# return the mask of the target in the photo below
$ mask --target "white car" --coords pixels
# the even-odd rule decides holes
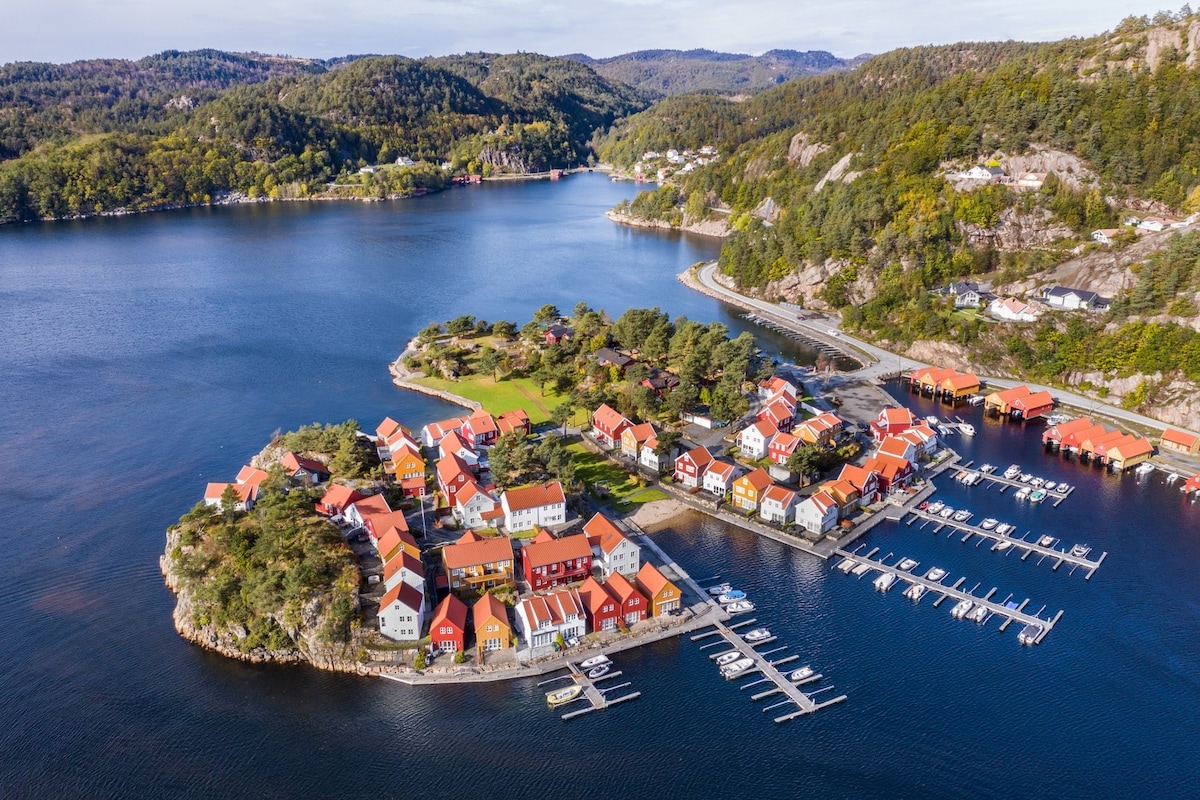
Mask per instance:
[[[827,329],[827,334],[835,337],[840,336],[840,332],[838,330],[832,329]]]

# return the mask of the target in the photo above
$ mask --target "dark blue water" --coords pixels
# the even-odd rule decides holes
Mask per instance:
[[[463,313],[522,322],[546,301],[568,309],[581,299],[614,313],[646,304],[743,329],[734,311],[679,286],[673,275],[717,250],[713,241],[618,228],[600,215],[633,188],[582,175],[563,182],[479,187],[397,204],[302,204],[210,210],[0,229],[0,496],[6,508],[0,594],[0,796],[329,796],[483,792],[507,795],[862,797],[1194,796],[1200,788],[1195,746],[1198,730],[1200,510],[1160,483],[1116,478],[1040,453],[1038,431],[976,420],[978,437],[953,441],[970,459],[1012,463],[1081,487],[1057,509],[1023,507],[1006,495],[945,482],[948,502],[1110,552],[1093,581],[901,526],[877,529],[867,544],[908,556],[1066,614],[1039,648],[1021,648],[1014,634],[950,619],[947,606],[917,605],[770,542],[698,518],[684,517],[659,539],[696,576],[720,573],[751,591],[763,620],[850,700],[779,728],[733,685],[720,681],[704,653],[684,639],[622,655],[620,665],[643,696],[634,703],[565,724],[546,708],[534,683],[418,689],[308,669],[242,666],[182,642],[170,623],[173,600],[156,570],[165,528],[198,498],[206,480],[228,478],[277,428],[354,417],[370,425],[387,413],[416,426],[449,410],[443,404],[393,388],[385,366],[420,326]]]

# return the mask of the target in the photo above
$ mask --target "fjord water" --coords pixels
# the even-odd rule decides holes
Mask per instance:
[[[6,507],[0,592],[0,796],[402,796],[479,791],[504,795],[867,797],[1193,796],[1200,790],[1195,744],[1200,730],[1200,593],[1196,579],[1200,512],[1160,479],[1117,478],[1040,453],[1038,429],[987,422],[967,411],[980,435],[951,441],[969,459],[1025,468],[1080,487],[1060,508],[1022,506],[1005,493],[940,481],[947,502],[1110,553],[1092,581],[916,528],[882,525],[866,543],[934,565],[1065,615],[1039,648],[1018,647],[1015,632],[953,620],[927,598],[917,606],[779,545],[699,517],[682,516],[657,538],[695,576],[721,575],[746,589],[760,606],[755,616],[850,700],[779,727],[743,692],[719,679],[704,651],[684,638],[621,655],[617,662],[643,698],[566,724],[546,708],[535,682],[413,689],[382,680],[234,663],[181,641],[170,624],[173,601],[157,571],[165,527],[199,498],[206,480],[228,480],[277,428],[355,417],[369,426],[388,413],[416,426],[454,408],[392,387],[385,366],[424,324],[462,314],[524,321],[544,302],[570,309],[579,299],[612,312],[648,305],[743,330],[735,311],[681,287],[674,274],[717,251],[712,240],[620,228],[601,213],[634,189],[593,175],[561,182],[482,186],[399,203],[277,205],[200,210],[0,229],[0,494]],[[755,329],[769,352],[788,345]],[[923,415],[934,407],[901,393]]]

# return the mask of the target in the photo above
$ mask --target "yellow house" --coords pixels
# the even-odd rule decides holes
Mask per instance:
[[[450,589],[457,594],[473,594],[500,586],[514,585],[514,556],[511,542],[507,537],[483,538],[469,530],[453,544],[447,545],[442,549],[442,558]]]
[[[472,615],[474,623],[477,650],[482,660],[484,652],[512,648],[512,631],[506,606],[492,594],[484,594],[473,604]]]
[[[678,587],[663,576],[661,572],[650,563],[644,563],[636,576],[636,582],[639,589],[645,594],[649,601],[650,613],[651,617],[657,617],[679,610],[682,605],[682,595]]]
[[[424,459],[417,450],[406,445],[391,454],[391,459],[385,463],[385,471],[392,475],[398,480],[403,480],[413,478],[424,477],[426,468]]]
[[[751,512],[757,508],[762,495],[773,483],[766,471],[761,468],[757,469],[733,481],[732,502],[735,507]]]

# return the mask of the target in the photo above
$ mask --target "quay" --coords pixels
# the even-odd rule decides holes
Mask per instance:
[[[847,700],[847,695],[841,695],[826,701],[818,702],[798,687],[813,682],[823,676],[815,675],[794,684],[777,668],[783,664],[797,660],[798,656],[792,655],[771,661],[767,657],[786,648],[779,648],[766,652],[759,652],[756,647],[775,641],[774,636],[752,644],[746,641],[735,630],[753,624],[757,620],[749,619],[731,626],[716,621],[712,630],[694,635],[690,638],[695,641],[714,636],[719,636],[742,656],[754,660],[754,665],[732,678],[736,679],[757,673],[762,676],[760,680],[740,687],[744,689],[764,683],[772,683],[774,687],[751,695],[755,701],[774,695],[783,695],[783,699],[764,708],[763,713],[790,704],[797,709],[774,718],[774,723],[779,724]],[[715,660],[721,653],[708,656]]]
[[[947,527],[966,534],[961,541],[965,543],[975,536],[993,540],[999,543],[1006,542],[1013,547],[1024,550],[1022,561],[1026,560],[1031,554],[1036,553],[1055,560],[1052,570],[1057,571],[1064,563],[1072,566],[1072,574],[1075,568],[1087,569],[1085,580],[1089,580],[1107,556],[1106,550],[1094,561],[1082,556],[1072,555],[1069,551],[1059,550],[1052,546],[1044,546],[1035,541],[1028,541],[1021,537],[998,533],[995,529],[987,530],[966,522],[959,522],[915,509],[910,509],[904,521],[907,526],[911,526],[920,520],[924,521],[922,529],[935,522],[937,526],[933,531],[935,535]]]
[[[856,563],[866,565],[880,573],[892,574],[899,580],[912,584],[924,585],[929,592],[941,595],[935,602],[935,607],[948,598],[972,601],[974,607],[984,606],[990,614],[977,624],[985,624],[992,615],[1006,618],[999,629],[1002,633],[1014,621],[1037,628],[1038,632],[1029,639],[1028,644],[1039,644],[1053,628],[1064,612],[1060,610],[1052,619],[1044,619],[1035,615],[1027,614],[1023,610],[1029,602],[1028,597],[1014,608],[1006,602],[996,602],[991,599],[999,589],[994,587],[981,597],[959,588],[965,583],[965,578],[960,578],[951,586],[879,561],[871,559],[880,548],[876,548],[865,556],[839,550],[837,554]]]
[[[971,468],[969,463],[959,468],[963,471],[980,476],[983,479],[999,485],[1001,494],[1009,488],[1026,488],[1033,489],[1037,488],[1018,480],[1008,479],[999,474],[982,472],[976,469]],[[1054,490],[1047,491],[1046,501],[1053,507],[1057,507],[1061,502],[1069,497],[1075,490],[1075,486],[1070,486],[1067,492],[1061,493]]]

